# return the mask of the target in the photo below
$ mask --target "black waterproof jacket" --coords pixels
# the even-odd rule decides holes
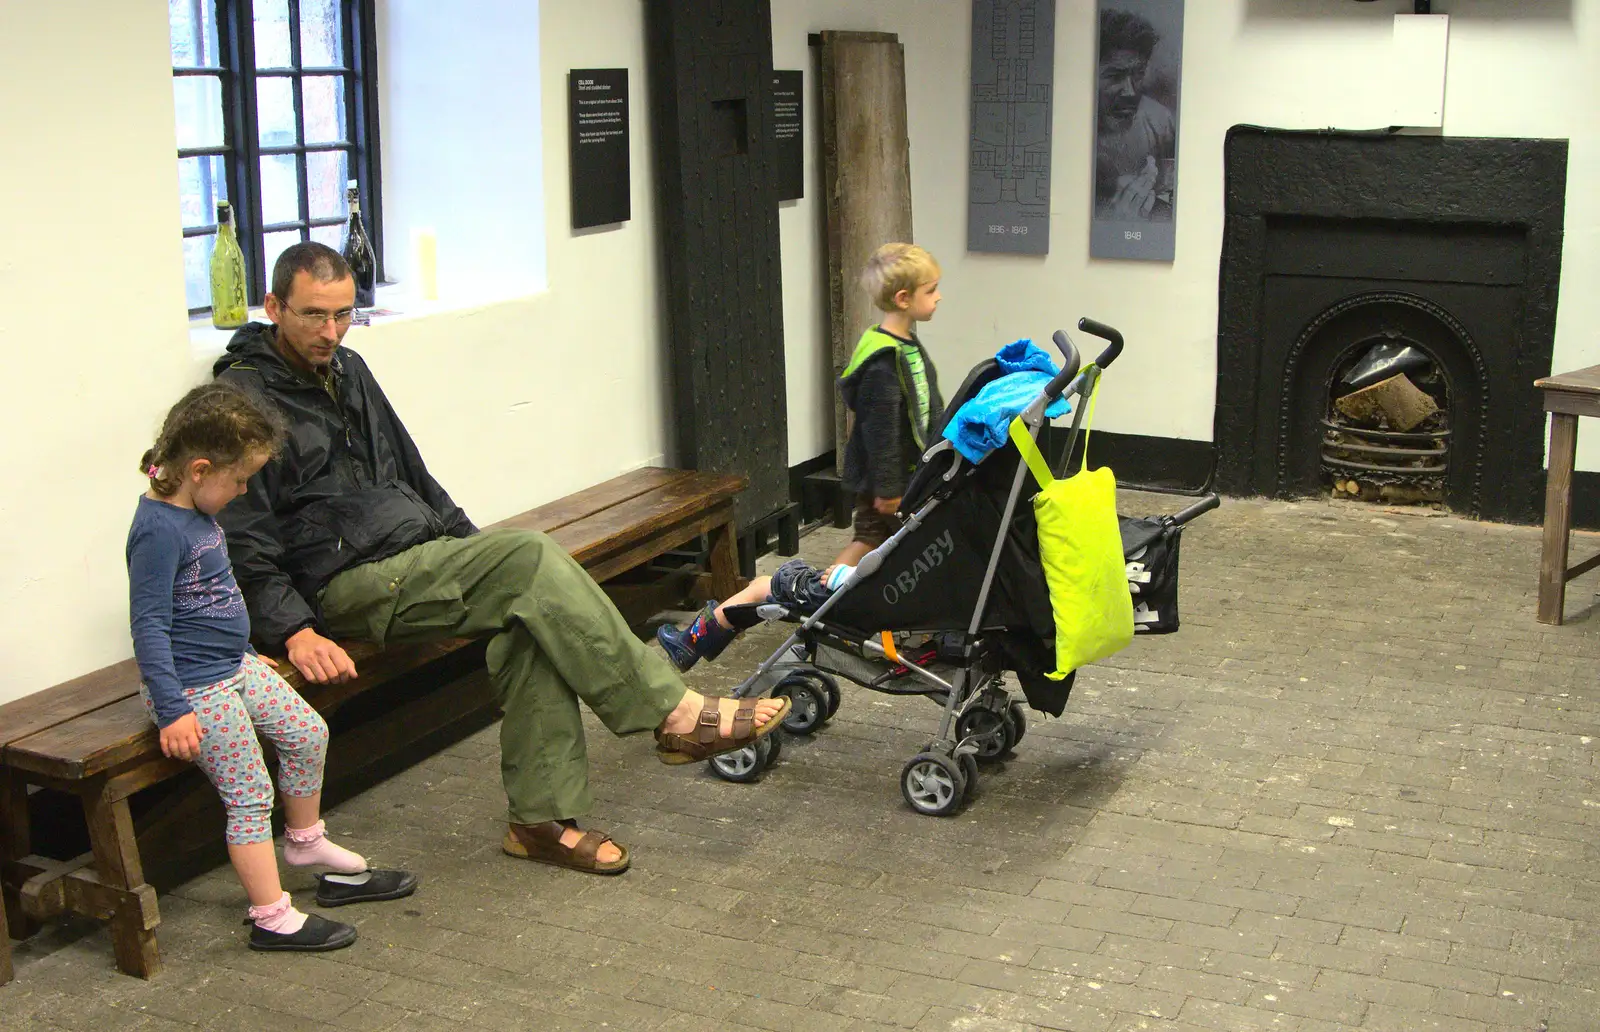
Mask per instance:
[[[467,537],[477,529],[429,473],[413,441],[361,357],[344,346],[335,351],[327,384],[288,365],[275,348],[276,327],[252,322],[238,330],[213,368],[215,376],[239,384],[276,404],[289,426],[284,449],[249,482],[247,493],[219,512],[237,579],[249,609],[254,640],[266,647],[276,647],[298,630],[318,624],[317,598],[335,574],[359,564],[386,558],[441,536]]]
[[[854,422],[845,446],[845,455],[841,470],[841,484],[847,491],[886,499],[901,497],[922,454],[907,411],[911,371],[898,347],[882,347],[847,372],[838,382],[845,405],[854,413]],[[921,353],[929,390],[929,425],[917,429],[925,440],[932,427],[940,426],[943,404],[939,391],[935,367],[923,344],[912,341]],[[905,342],[889,334],[882,335],[889,340]]]

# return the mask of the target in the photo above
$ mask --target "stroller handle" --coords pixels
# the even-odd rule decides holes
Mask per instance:
[[[1191,521],[1197,517],[1220,506],[1221,500],[1217,494],[1213,493],[1206,496],[1193,504],[1166,518],[1166,522],[1174,526],[1181,526]]]
[[[1092,319],[1085,317],[1079,320],[1077,327],[1082,331],[1109,341],[1109,345],[1093,363],[1103,369],[1109,366],[1122,352],[1124,345],[1123,335],[1116,329]]]
[[[1058,397],[1079,373],[1081,365],[1081,357],[1077,349],[1064,330],[1056,330],[1052,339],[1063,355],[1063,363],[1057,376],[1051,380],[1046,389],[1046,395],[1052,401]]]

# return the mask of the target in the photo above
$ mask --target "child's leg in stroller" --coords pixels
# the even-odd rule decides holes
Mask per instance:
[[[723,608],[729,606],[763,603],[770,599],[771,577],[761,576],[752,579],[748,585],[716,606],[715,613],[718,624],[725,629],[733,630],[733,625],[722,612]]]
[[[822,605],[832,592],[828,585],[829,577],[840,568],[837,564],[820,571],[804,559],[789,559],[779,567],[772,576],[770,590],[773,601],[788,608],[810,611]]]
[[[763,576],[755,578],[745,588],[721,603],[709,602],[686,628],[680,629],[673,625],[664,625],[657,630],[657,639],[679,672],[686,672],[701,659],[714,660],[739,633],[721,610],[727,606],[766,602],[769,596],[771,578]]]

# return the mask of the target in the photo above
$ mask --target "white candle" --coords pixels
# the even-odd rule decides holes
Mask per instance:
[[[430,227],[411,229],[413,260],[418,294],[421,300],[433,301],[438,299],[437,255],[437,243],[435,231]]]

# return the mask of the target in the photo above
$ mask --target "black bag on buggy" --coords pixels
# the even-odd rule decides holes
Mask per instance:
[[[1178,592],[1179,554],[1181,540],[1181,526],[1171,524],[1170,517],[1138,518],[1119,516],[1119,521],[1129,589],[1133,597],[1135,634],[1164,634],[1179,630]]]

